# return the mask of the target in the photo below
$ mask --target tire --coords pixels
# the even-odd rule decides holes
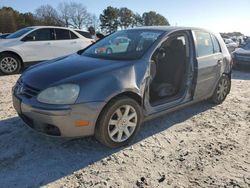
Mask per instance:
[[[106,54],[112,54],[113,52],[111,48],[107,48],[106,50]]]
[[[13,54],[9,53],[5,53],[1,55],[0,56],[0,72],[6,75],[17,74],[15,73],[20,73],[22,66],[21,61],[19,57]]]
[[[221,104],[226,98],[230,91],[231,87],[231,80],[228,76],[224,74],[220,79],[214,91],[213,95],[210,100],[210,102],[214,103],[215,104]]]
[[[128,144],[135,136],[139,130],[143,117],[140,105],[134,100],[125,96],[121,96],[123,97],[118,97],[112,100],[105,106],[98,119],[96,126],[95,135],[96,139],[106,146],[110,148],[115,148],[123,146]]]

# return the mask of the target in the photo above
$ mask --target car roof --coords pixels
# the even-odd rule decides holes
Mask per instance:
[[[89,31],[78,29],[74,29],[72,30],[78,31],[85,32],[89,33]]]
[[[189,27],[175,26],[144,26],[140,27],[132,28],[132,30],[157,30],[169,32],[175,31],[188,30],[200,30],[205,31],[210,33],[214,33],[210,31],[202,28],[193,27]]]
[[[30,28],[36,29],[41,28],[53,28],[64,29],[68,29],[73,30],[73,29],[65,27],[55,26],[31,26],[26,28]]]

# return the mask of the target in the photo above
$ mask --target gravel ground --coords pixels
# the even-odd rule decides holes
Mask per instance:
[[[250,187],[250,72],[235,71],[233,76],[231,93],[222,105],[214,106],[206,102],[199,103],[176,112],[155,119],[145,123],[135,141],[130,146],[113,150],[105,148],[92,138],[87,138],[71,140],[49,138],[38,134],[25,127],[23,122],[18,118],[12,106],[11,93],[11,88],[19,76],[0,76],[0,183],[0,187],[73,187],[165,187]]]

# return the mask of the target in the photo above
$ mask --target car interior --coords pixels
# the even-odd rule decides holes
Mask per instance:
[[[186,89],[186,81],[189,59],[189,51],[188,38],[184,33],[179,35],[171,36],[165,41],[160,45],[153,54],[151,60],[151,74],[152,78],[149,90],[150,98],[150,102],[152,106],[176,100],[183,96]]]

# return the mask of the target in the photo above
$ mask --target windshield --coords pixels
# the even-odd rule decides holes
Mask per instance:
[[[20,37],[30,31],[34,29],[32,28],[24,28],[22,29],[21,29],[7,36],[6,39],[12,39]]]
[[[122,60],[133,60],[141,58],[143,55],[161,35],[165,31],[153,30],[142,30],[136,29],[138,30],[129,30],[119,31],[109,36],[108,36],[95,44],[91,46],[82,53],[82,55],[90,57],[107,59]]]

